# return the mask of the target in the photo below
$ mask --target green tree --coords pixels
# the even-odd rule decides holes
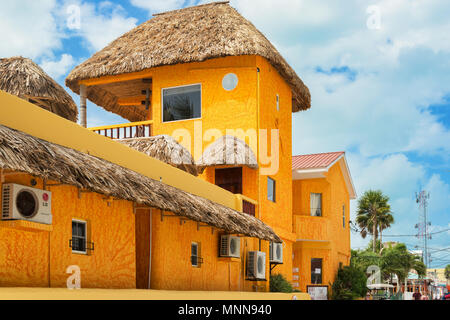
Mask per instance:
[[[382,251],[380,263],[380,268],[385,278],[393,274],[397,275],[399,283],[400,285],[408,275],[410,270],[415,270],[418,274],[420,278],[426,275],[426,267],[420,257],[409,252],[405,244],[399,243],[394,246],[390,246]]]
[[[376,253],[375,253],[370,249],[371,250],[365,249],[367,250],[351,250],[351,256],[350,265],[353,267],[365,272],[370,265],[379,265],[380,256]]]
[[[334,300],[351,300],[359,297],[363,297],[367,294],[367,289],[366,285],[367,279],[365,272],[353,266],[345,266],[339,269],[334,282],[331,288],[332,292],[331,298]]]
[[[270,292],[281,292],[290,293],[294,291],[294,290],[291,284],[280,274],[276,274],[274,275],[270,275]]]
[[[381,251],[382,235],[383,230],[384,230],[388,228],[394,223],[394,219],[392,215],[389,213],[384,213],[386,214],[382,214],[379,218],[379,224],[380,242],[380,249]]]
[[[447,266],[446,264],[445,271],[445,278],[448,280],[450,280],[450,264],[448,264]]]
[[[373,252],[375,252],[378,233],[391,225],[394,221],[390,208],[389,201],[389,197],[385,195],[379,190],[369,190],[364,193],[358,201],[357,214],[356,221],[361,229],[361,235],[364,239],[369,234],[371,234],[373,238]]]

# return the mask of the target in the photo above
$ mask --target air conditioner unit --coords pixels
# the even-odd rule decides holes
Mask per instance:
[[[236,236],[226,235],[221,235],[220,240],[220,250],[219,255],[222,257],[234,257],[239,258],[240,256],[240,238]]]
[[[271,242],[269,248],[269,261],[272,263],[282,264],[283,262],[283,244],[281,243],[275,243]]]
[[[2,189],[2,220],[23,220],[46,224],[52,224],[51,203],[51,192],[49,191],[38,189],[11,183],[3,184]]]
[[[247,254],[247,278],[254,280],[265,280],[266,276],[265,277],[266,271],[265,264],[266,260],[266,256],[265,252],[257,251],[249,251]]]

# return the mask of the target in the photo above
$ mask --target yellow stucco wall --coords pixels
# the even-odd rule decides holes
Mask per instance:
[[[210,227],[201,227],[197,230],[197,223],[192,221],[180,222],[179,218],[163,218],[162,222],[159,210],[153,210],[152,216],[152,252],[151,289],[187,290],[232,291],[255,291],[253,285],[261,286],[265,289],[265,282],[245,281],[245,263],[247,251],[258,250],[258,240],[245,237],[241,238],[241,258],[219,258],[219,238],[221,233],[215,228],[213,233]],[[200,257],[204,260],[200,267],[192,267],[190,258],[192,241],[198,243],[200,247]],[[263,250],[268,251],[268,241],[261,241]],[[268,265],[268,255],[266,261]]]
[[[253,56],[212,59],[205,62],[162,67],[151,70],[153,85],[151,117],[154,121],[153,134],[167,134],[177,136],[175,130],[184,129],[191,133],[190,141],[181,139],[181,143],[190,148],[194,157],[198,158],[210,142],[227,133],[226,129],[238,129],[247,130],[268,129],[268,146],[269,154],[271,149],[270,129],[280,129],[279,170],[270,175],[276,182],[276,203],[267,200],[267,176],[260,174],[265,165],[256,170],[243,167],[243,194],[259,202],[257,217],[271,226],[284,241],[284,263],[274,268],[274,273],[281,273],[290,281],[292,277],[292,250],[295,237],[292,228],[291,131],[292,108],[290,88],[265,59]],[[85,283],[92,283],[97,287],[135,287],[134,238],[134,220],[131,203],[124,201],[115,201],[109,208],[101,195],[83,194],[80,201],[76,188],[58,186],[51,189],[54,193],[54,229],[50,233],[50,248],[57,256],[50,258],[51,286],[63,286],[67,277],[64,269],[71,264],[80,265]],[[268,291],[268,282],[245,281],[245,259],[247,251],[259,249],[259,239],[241,238],[241,259],[224,259],[218,257],[218,232],[204,227],[197,231],[197,224],[189,220],[181,226],[178,218],[168,218],[161,222],[160,214],[153,214],[151,287],[157,289]],[[14,108],[0,108],[0,123],[43,139],[97,156],[131,169],[166,183],[231,207],[237,208],[235,195],[209,183],[214,181],[213,169],[207,169],[199,179],[101,136],[5,93],[0,92],[0,104]],[[161,123],[161,88],[202,82],[202,119],[165,123]],[[22,259],[31,263],[6,272],[21,278],[10,282],[16,283],[44,285],[48,284],[48,233],[23,236],[24,232],[7,229],[6,233],[13,233],[15,245],[27,237],[35,237],[34,254],[19,250],[14,259]],[[91,256],[72,255],[68,246],[71,214],[76,218],[87,219],[92,223],[92,239],[97,247]],[[190,267],[190,245],[192,241],[200,242],[204,263],[199,269]],[[237,74],[239,81],[237,88],[229,92],[222,89],[222,77],[229,72]],[[195,133],[201,128],[203,135],[210,129],[216,129],[217,136],[212,135],[201,144],[199,150],[194,149]],[[266,275],[269,276],[269,243],[261,240],[261,251],[266,252]],[[276,94],[280,96],[280,112],[276,108]],[[258,150],[254,143],[247,139],[254,152],[258,155]],[[31,266],[40,266],[32,272],[21,269]],[[27,118],[21,117],[24,113],[29,114]]]
[[[166,134],[176,137],[188,149],[197,161],[204,149],[218,138],[226,134],[227,129],[242,129],[244,132],[249,129],[256,129],[256,65],[254,56],[241,56],[213,59],[200,63],[179,64],[172,66],[165,66],[152,69],[151,73],[152,79],[152,106],[150,118],[154,120],[153,129],[154,134]],[[201,118],[197,119],[168,122],[163,123],[161,117],[162,113],[161,104],[162,89],[192,84],[201,84],[201,99],[202,103]],[[238,85],[233,91],[227,91],[222,88],[222,80],[225,75],[232,72],[238,76]],[[191,134],[191,139],[187,141],[178,137],[176,130],[185,129]],[[214,133],[211,129],[216,130],[218,134],[207,137],[207,132]],[[200,138],[200,143],[194,144],[195,134]]]
[[[155,68],[151,70],[152,82],[152,109],[149,116],[153,121],[153,134],[168,134],[173,136],[189,150],[197,160],[205,148],[216,139],[232,130],[239,130],[244,133],[250,130],[266,129],[268,133],[268,153],[270,157],[271,143],[271,129],[278,129],[280,138],[278,170],[269,176],[276,181],[276,203],[267,200],[267,175],[262,174],[261,169],[269,165],[260,163],[260,169],[243,168],[243,195],[258,201],[257,217],[272,227],[284,239],[284,264],[278,266],[274,269],[274,273],[281,273],[290,281],[292,276],[292,241],[294,237],[292,231],[292,215],[291,144],[292,98],[291,89],[272,66],[263,58],[256,56],[241,56],[213,59],[200,63],[193,63]],[[164,123],[161,120],[161,90],[165,88],[200,83],[202,87],[202,118]],[[222,88],[222,77],[231,72],[238,76],[238,85],[233,91],[227,91]],[[214,168],[207,168],[200,177],[214,184]],[[258,142],[245,139],[257,156],[258,154]],[[179,138],[179,129],[186,129],[190,134],[190,139]],[[258,239],[247,239],[254,247],[258,246]],[[276,94],[280,96],[280,111],[276,106]],[[267,274],[269,274],[269,263],[267,263]]]
[[[201,179],[198,179],[190,174],[119,143],[82,127],[77,124],[56,115],[24,100],[0,90],[0,124],[26,133],[41,139],[86,153],[106,160],[137,172],[156,180],[160,180],[167,184],[232,208],[236,210],[236,200],[233,194]]]
[[[32,232],[20,230],[6,226],[6,221],[0,221],[0,286],[12,286],[65,287],[68,276],[66,272],[67,267],[71,265],[79,265],[81,272],[81,286],[99,288],[136,288],[134,218],[132,204],[127,201],[113,201],[109,207],[102,195],[94,193],[81,193],[81,199],[78,198],[78,189],[70,186],[49,186],[48,190],[52,192],[52,230]],[[72,253],[69,242],[72,237],[72,218],[87,221],[90,239],[95,245],[94,250],[88,255]],[[30,186],[31,176],[25,174],[5,175],[5,183],[15,183]],[[34,178],[39,182],[35,187],[42,189],[42,180]]]
[[[268,201],[267,190],[267,176],[260,173],[259,180],[260,189],[259,193],[260,211],[261,209],[260,217],[262,221],[273,227],[284,242],[283,247],[283,264],[277,266],[273,269],[273,273],[282,273],[290,282],[292,279],[292,247],[293,243],[292,214],[292,174],[291,170],[292,164],[292,93],[290,88],[284,80],[268,61],[261,57],[256,57],[257,65],[259,69],[259,129],[267,129],[267,155],[269,155],[272,149],[272,142],[271,138],[272,130],[275,129],[279,131],[278,163],[278,169],[275,173],[268,176],[276,181],[276,202]],[[277,109],[276,96],[279,95],[279,109]],[[260,168],[268,167],[262,164]]]
[[[350,198],[340,166],[343,158],[329,169],[324,178],[297,180],[293,180],[293,203],[294,223],[298,240],[294,246],[294,268],[299,268],[300,273],[299,286],[300,290],[305,291],[311,280],[311,258],[323,258],[322,284],[327,285],[333,282],[340,263],[348,266],[350,255],[350,241],[349,214]],[[323,217],[310,217],[310,193],[322,193],[322,199]],[[345,205],[345,229],[343,225],[342,206]]]

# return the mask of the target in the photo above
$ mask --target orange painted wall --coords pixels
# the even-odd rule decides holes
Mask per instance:
[[[243,167],[243,194],[258,201],[257,217],[272,227],[280,229],[284,233],[292,236],[292,180],[291,175],[292,147],[291,143],[292,99],[291,89],[272,66],[263,58],[256,56],[238,56],[213,59],[200,63],[181,64],[172,66],[159,67],[151,70],[152,82],[152,109],[150,118],[154,119],[153,134],[170,134],[191,151],[196,160],[207,146],[221,136],[227,134],[227,129],[247,131],[248,130],[268,129],[268,149],[270,153],[270,129],[279,129],[280,134],[279,163],[279,170],[271,176],[276,182],[276,203],[267,200],[267,175],[261,175],[260,169],[256,170]],[[163,88],[202,83],[202,118],[166,123],[161,122],[161,92]],[[276,267],[274,272],[281,273],[291,281],[292,271],[292,237],[284,240],[284,264]],[[231,71],[238,76],[238,85],[233,91],[227,91],[222,88],[222,78]],[[198,136],[200,144],[195,150],[194,135],[200,132],[204,135],[211,129],[216,130],[217,135],[206,137]],[[214,168],[208,168],[200,177],[214,184]],[[190,140],[181,139],[175,134],[177,129],[186,129],[190,134]],[[257,141],[245,140],[257,155]],[[258,246],[258,239],[247,239],[254,248]],[[280,96],[280,111],[276,107],[276,94]],[[269,263],[267,263],[267,275],[269,272]],[[217,239],[211,242],[216,246]],[[163,235],[160,241],[165,241]]]
[[[110,288],[135,288],[136,284],[135,267],[135,252],[134,219],[132,204],[126,201],[113,201],[109,207],[101,194],[83,192],[79,200],[77,188],[69,186],[48,186],[52,194],[53,231],[31,232],[0,227],[0,286],[18,286],[65,287],[68,276],[65,271],[69,265],[78,265],[81,270],[81,287]],[[91,240],[95,246],[94,251],[89,255],[85,255],[72,253],[69,242],[72,236],[72,218],[87,220]],[[29,186],[32,176],[21,174],[5,176],[5,183],[11,182]],[[43,188],[41,179],[36,179],[38,183],[36,187]]]
[[[291,124],[292,116],[291,89],[265,59],[255,56],[242,56],[213,59],[204,62],[161,67],[151,70],[153,96],[150,118],[154,119],[153,134],[167,134],[176,136],[176,129],[187,129],[191,136],[189,140],[181,140],[197,160],[209,143],[227,133],[226,129],[238,130],[280,129],[279,170],[270,176],[276,180],[276,203],[267,200],[267,176],[260,175],[260,171],[243,167],[243,194],[259,202],[257,217],[278,230],[284,241],[284,264],[276,267],[273,272],[284,274],[290,281],[292,272],[292,237]],[[65,186],[52,187],[54,202],[53,206],[54,228],[50,235],[50,282],[52,286],[64,286],[67,278],[65,271],[68,265],[77,264],[82,268],[82,286],[105,287],[132,287],[136,286],[135,223],[131,202],[115,201],[108,207],[102,196],[94,193],[84,194],[80,200],[76,188]],[[196,223],[189,221],[181,226],[178,218],[168,218],[161,222],[160,215],[153,214],[151,288],[194,290],[268,290],[268,282],[245,281],[245,259],[247,250],[258,250],[261,242],[261,251],[266,252],[266,274],[269,275],[269,242],[251,238],[241,238],[242,259],[223,259],[218,257],[218,233],[211,234],[211,228],[202,227],[198,231]],[[166,123],[161,123],[161,88],[202,83],[202,119]],[[88,220],[92,228],[92,240],[95,244],[95,252],[89,256],[72,254],[68,245],[71,234],[71,217]],[[28,276],[21,269],[5,271],[11,279],[13,274],[24,279],[19,281],[44,285],[42,274],[48,274],[48,267],[42,266],[42,255],[32,254],[29,260],[23,250],[14,255],[39,267],[40,273],[33,273]],[[189,258],[191,241],[200,241],[202,255],[205,261],[201,268],[191,268]],[[222,77],[230,71],[238,75],[239,85],[232,91],[225,91],[222,87]],[[216,136],[211,136],[195,151],[194,134],[200,127],[203,135],[211,128],[219,131]],[[49,244],[44,238],[45,234],[40,234],[34,251],[43,251]],[[213,170],[208,168],[201,178],[213,182]],[[247,140],[254,152],[258,154],[255,141]],[[280,95],[280,111],[276,111],[276,94]],[[15,237],[24,237],[22,231]]]
[[[188,290],[254,291],[253,285],[261,286],[260,290],[265,290],[266,282],[259,282],[245,281],[245,263],[247,251],[258,250],[258,239],[241,237],[241,258],[219,258],[219,242],[220,232],[215,228],[213,233],[210,227],[201,227],[197,230],[197,223],[193,221],[182,221],[177,217],[164,217],[162,222],[159,210],[153,210],[152,217],[152,250],[151,289]],[[200,256],[204,259],[200,267],[192,267],[190,258],[192,241],[200,244]],[[268,241],[262,241],[262,251],[268,251]],[[268,257],[266,262],[268,266]]]
[[[239,56],[213,59],[200,63],[190,63],[159,67],[152,70],[152,102],[151,117],[154,121],[153,134],[168,134],[176,137],[175,130],[184,129],[190,131],[191,139],[187,141],[180,139],[181,143],[190,150],[195,159],[198,159],[205,148],[216,139],[226,134],[226,129],[240,129],[244,131],[256,128],[256,68],[254,56]],[[202,104],[201,119],[196,119],[162,123],[162,116],[161,103],[162,89],[177,86],[189,85],[192,84],[202,84],[201,95]],[[238,85],[233,91],[227,91],[222,88],[222,78],[231,71],[238,76]],[[203,136],[209,129],[215,129],[220,131],[215,137],[211,136],[208,140],[202,141]],[[200,140],[196,150],[194,143],[194,128],[199,134]]]
[[[304,240],[297,242],[294,246],[294,267],[300,268],[300,290],[306,290],[306,286],[311,282],[310,258],[323,258],[323,284],[327,285],[333,282],[340,263],[348,266],[350,255],[350,242],[349,213],[350,199],[340,166],[342,159],[330,168],[325,178],[298,180],[293,180],[293,203],[294,223],[298,239]],[[322,199],[323,217],[310,217],[310,193],[322,193]],[[345,229],[343,225],[342,206],[345,205]]]
[[[333,258],[332,251],[329,246],[329,244],[309,243],[296,243],[294,247],[294,254],[293,267],[299,269],[299,280],[294,282],[299,283],[300,287],[295,287],[303,292],[307,292],[307,286],[311,284],[311,258],[322,258],[322,284],[327,285],[334,280],[334,273],[329,271],[333,269]]]
[[[274,68],[263,57],[256,57],[257,65],[259,69],[259,129],[267,129],[267,149],[269,154],[271,149],[271,129],[279,129],[279,163],[277,172],[269,176],[276,181],[276,202],[268,201],[267,192],[267,176],[260,174],[259,179],[259,187],[260,219],[272,227],[282,231],[278,233],[291,235],[293,231],[292,228],[292,174],[291,170],[292,166],[292,93],[290,88],[284,80]],[[292,239],[283,238],[284,243],[283,252],[283,264],[275,267],[272,273],[282,273],[290,282],[292,279]],[[279,97],[279,110],[277,110],[276,97],[277,93]]]

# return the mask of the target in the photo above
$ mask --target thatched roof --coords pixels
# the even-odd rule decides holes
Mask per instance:
[[[14,95],[18,96],[31,102],[43,108],[69,120],[76,122],[78,113],[77,107],[71,96],[55,81],[30,59],[21,57],[13,57],[9,58],[0,58],[0,89]]]
[[[197,161],[197,165],[202,171],[206,167],[210,166],[227,165],[232,165],[239,166],[244,165],[254,169],[258,168],[257,159],[254,153],[248,145],[243,141],[234,136],[226,135],[218,139],[205,149],[201,158]]]
[[[139,138],[121,139],[117,141],[145,154],[183,170],[195,176],[199,175],[194,160],[190,152],[169,135],[158,135],[156,136]]]
[[[293,112],[309,109],[311,99],[309,90],[295,72],[271,43],[254,25],[242,16],[226,2],[217,2],[159,14],[123,35],[74,69],[66,79],[66,85],[75,92],[79,94],[79,80],[137,72],[155,67],[182,63],[201,62],[209,59],[229,56],[256,55],[266,58],[280,74],[292,88],[293,98]],[[117,104],[117,99],[105,88],[98,86],[92,86],[87,89],[88,99],[107,110],[120,114],[131,121],[142,120],[140,111],[135,113]]]
[[[282,242],[280,238],[274,233],[272,229],[253,216],[238,212],[227,207],[152,179],[136,172],[107,161],[73,149],[54,144],[13,129],[0,125],[0,168],[27,173],[34,176],[74,186],[116,198],[130,201],[171,212],[198,222],[202,222],[231,233],[236,233],[276,242]]]

